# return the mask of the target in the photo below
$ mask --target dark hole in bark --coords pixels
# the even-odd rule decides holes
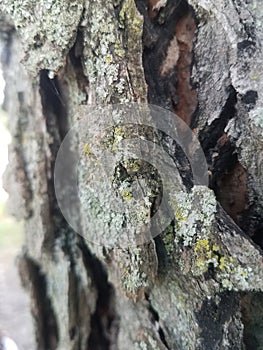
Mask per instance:
[[[245,95],[242,98],[242,102],[245,103],[245,104],[250,106],[250,108],[253,108],[256,103],[258,98],[258,94],[257,91],[252,90],[248,90],[250,91],[247,91]]]

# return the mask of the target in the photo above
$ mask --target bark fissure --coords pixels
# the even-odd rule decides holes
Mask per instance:
[[[164,9],[161,9],[159,15],[152,19],[147,11],[138,6],[144,17],[144,23],[143,42],[144,46],[143,55],[143,62],[146,81],[148,85],[148,102],[154,104],[173,110],[180,112],[179,116],[183,119],[187,120],[192,117],[181,112],[184,105],[190,105],[188,99],[192,100],[192,89],[189,90],[191,69],[191,54],[193,35],[190,39],[183,37],[185,31],[192,32],[193,25],[190,29],[187,19],[193,17],[192,9],[185,0],[181,1],[169,2]]]
[[[258,26],[255,11],[248,2],[234,1],[163,0],[63,1],[44,1],[3,0],[3,6],[14,19],[24,40],[25,62],[34,75],[20,90],[12,87],[19,85],[25,75],[18,74],[19,50],[10,44],[6,52],[9,99],[14,99],[14,109],[9,102],[13,135],[18,143],[11,150],[21,162],[20,168],[25,168],[21,181],[29,189],[28,200],[34,210],[30,213],[28,208],[25,256],[32,295],[32,300],[38,299],[37,309],[41,319],[37,323],[39,350],[132,349],[241,349],[262,346],[261,293],[257,295],[252,290],[262,290],[262,250],[246,236],[252,234],[254,242],[262,244],[262,215],[258,206],[262,201],[260,160],[262,115],[259,109],[261,101],[261,84],[258,71],[250,72],[250,56],[260,58],[262,35]],[[211,190],[202,186],[194,186],[193,176],[188,159],[176,141],[161,133],[156,133],[156,147],[160,146],[172,159],[177,169],[167,176],[179,179],[180,187],[164,199],[174,199],[171,208],[174,219],[164,232],[146,244],[136,247],[108,250],[91,243],[101,234],[113,234],[115,222],[109,214],[107,205],[97,211],[102,222],[86,220],[87,208],[75,205],[74,219],[81,223],[91,242],[86,241],[74,233],[62,216],[55,198],[53,169],[57,152],[67,131],[78,117],[85,105],[146,100],[148,90],[148,102],[159,105],[176,113],[198,134],[209,165]],[[123,168],[115,178],[119,186],[125,181],[132,185],[137,176],[144,179],[152,190],[151,215],[160,209],[163,183],[158,171],[147,165],[144,171],[128,171],[129,164],[119,162],[115,169]],[[78,179],[83,186],[88,175],[95,176],[87,167]],[[31,132],[30,139],[24,140],[22,135]],[[101,121],[98,117],[98,123],[88,128],[99,128]],[[36,90],[36,85],[40,87],[41,102]],[[38,285],[43,286],[43,296],[38,289]],[[80,140],[75,139],[75,146],[79,146]],[[144,129],[138,138],[148,132]],[[34,157],[29,154],[32,149],[35,153]],[[68,189],[63,189],[71,199]],[[17,75],[18,84],[12,77]],[[51,339],[45,340],[46,332]],[[66,161],[71,162],[71,154]]]
[[[46,236],[43,246],[48,251],[53,244],[53,240],[59,237],[63,237],[65,240],[66,234],[69,230],[69,226],[62,214],[58,205],[55,193],[54,182],[54,171],[56,156],[62,141],[66,134],[69,128],[68,123],[67,109],[57,77],[50,79],[48,71],[45,70],[40,72],[40,93],[43,113],[45,120],[47,132],[50,138],[49,143],[50,157],[46,157],[46,166],[48,195],[49,203],[49,210],[52,226],[52,234]]]
[[[84,104],[88,102],[89,84],[89,83],[88,79],[85,74],[82,59],[83,61],[84,39],[83,34],[83,30],[81,24],[80,24],[78,28],[76,39],[74,44],[72,48],[69,52],[68,56],[71,63],[75,72],[76,80],[80,91],[84,93],[86,96],[86,101],[82,103]]]
[[[171,349],[168,345],[166,340],[165,333],[163,329],[160,324],[160,318],[158,313],[151,304],[149,296],[146,293],[145,295],[145,299],[147,300],[148,304],[148,308],[152,316],[152,321],[155,328],[156,328],[159,335],[159,337],[166,349],[171,350]]]
[[[36,323],[36,336],[38,345],[38,349],[45,350],[56,350],[59,342],[59,336],[55,312],[53,310],[51,301],[47,293],[47,283],[45,274],[41,272],[41,268],[37,263],[27,256],[23,256],[20,260],[19,266],[21,279],[24,287],[30,291],[31,295],[31,311]]]
[[[82,257],[84,264],[92,279],[97,291],[97,300],[95,312],[91,316],[91,332],[87,344],[87,349],[114,349],[118,332],[119,317],[116,313],[115,308],[115,294],[113,286],[109,283],[106,271],[99,260],[89,251],[84,241],[83,242],[82,238],[78,246],[82,252]]]

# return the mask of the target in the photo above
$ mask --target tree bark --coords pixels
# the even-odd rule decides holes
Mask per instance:
[[[12,214],[25,220],[25,241],[19,264],[21,278],[31,297],[31,310],[34,317],[38,350],[115,349],[261,349],[263,345],[263,274],[262,265],[263,191],[262,174],[263,125],[262,26],[263,13],[260,1],[216,0],[156,0],[64,1],[1,0],[1,24],[2,62],[6,83],[5,108],[8,112],[12,143],[9,150],[9,165],[5,175]],[[84,234],[78,235],[63,217],[57,201],[54,185],[54,171],[57,153],[67,133],[85,111],[97,106],[130,102],[149,103],[174,112],[191,128],[200,141],[208,165],[209,187],[194,184],[190,166],[171,140],[164,135],[154,136],[170,156],[177,168],[172,176],[181,178],[180,188],[169,196],[175,220],[160,234],[137,246],[111,247],[96,244],[97,224],[88,225],[84,207],[75,207],[75,221],[80,223]],[[140,163],[138,168],[153,193],[158,186],[157,175],[149,176],[151,168]],[[80,186],[85,184],[84,175],[88,170],[81,164]],[[157,208],[158,195],[155,196],[148,214]],[[114,224],[104,214],[102,210],[107,228]],[[150,132],[134,128],[131,133]],[[128,164],[124,165],[122,171],[129,173]],[[86,145],[86,153],[93,155]],[[121,129],[121,138],[127,138]],[[123,180],[116,175],[116,182]]]

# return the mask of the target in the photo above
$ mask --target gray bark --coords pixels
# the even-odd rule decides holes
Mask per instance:
[[[263,349],[263,303],[262,236],[263,216],[262,169],[263,127],[262,26],[263,12],[260,1],[214,0],[143,1],[139,0],[59,1],[1,0],[1,23],[2,61],[6,82],[5,108],[9,115],[9,126],[13,139],[9,152],[10,160],[6,175],[6,186],[10,195],[10,207],[14,215],[25,220],[25,243],[20,258],[20,276],[31,297],[31,309],[35,322],[36,337],[39,350],[112,349]],[[83,235],[77,235],[64,218],[57,203],[54,186],[54,169],[57,152],[67,132],[87,107],[126,102],[148,102],[176,113],[198,136],[209,167],[209,188],[193,185],[190,166],[171,140],[163,135],[152,136],[166,149],[178,170],[172,176],[182,179],[177,193],[171,193],[170,200],[176,218],[162,233],[142,245],[125,247],[106,247],[96,245],[97,223],[88,223],[83,207],[75,208],[75,221],[81,224]],[[149,176],[151,168],[140,163],[139,168],[153,193],[158,186],[157,178]],[[112,222],[102,211],[104,227],[111,228]],[[79,184],[85,186],[84,174],[89,171],[83,165]],[[157,207],[158,196],[154,196],[148,214]],[[124,164],[125,171],[129,174],[129,164]],[[130,133],[142,132],[134,129]],[[116,182],[121,181],[116,174]]]

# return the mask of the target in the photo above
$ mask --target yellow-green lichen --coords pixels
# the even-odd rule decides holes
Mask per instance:
[[[108,130],[107,131],[103,141],[102,140],[102,145],[104,145],[104,147],[114,152],[118,151],[119,150],[120,142],[126,137],[125,128],[122,126],[116,126],[112,128],[111,128]]]
[[[208,239],[212,229],[215,218],[216,206],[216,200],[213,192],[204,186],[194,186],[190,193],[184,192],[175,193],[171,196],[170,203],[174,210],[175,216],[175,227],[176,235],[175,239],[176,243],[182,242],[184,246],[193,246],[199,239]]]
[[[219,267],[218,277],[220,280],[222,287],[227,289],[236,291],[241,290],[248,290],[250,286],[249,280],[251,279],[253,273],[250,267],[241,266],[238,261],[230,257],[221,257]]]
[[[124,188],[121,193],[124,198],[129,201],[133,198],[132,193],[130,189]]]
[[[170,224],[166,229],[163,235],[163,240],[167,254],[169,255],[167,256],[173,255],[175,246],[174,238],[175,236],[174,231],[174,227]]]
[[[194,260],[192,271],[195,275],[199,275],[205,273],[209,268],[212,264],[215,273],[222,287],[231,290],[244,290],[248,289],[249,285],[249,278],[251,277],[252,269],[248,267],[241,266],[237,259],[235,259],[231,256],[224,254],[219,248],[217,244],[213,243],[209,239],[204,239],[196,242],[194,249]]]
[[[89,144],[86,143],[84,146],[84,149],[85,155],[89,156],[94,155],[94,154],[91,149],[89,145]]]
[[[196,242],[196,243],[194,247],[194,264],[192,270],[192,271],[195,275],[199,275],[207,271],[211,263],[215,269],[218,265],[218,249],[217,245],[211,243],[209,239],[201,239]],[[217,248],[214,251],[213,248]]]

